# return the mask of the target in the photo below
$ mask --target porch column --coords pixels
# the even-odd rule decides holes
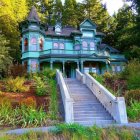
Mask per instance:
[[[77,63],[77,68],[79,71],[79,60]]]
[[[50,69],[53,70],[53,61],[50,61]]]
[[[63,61],[63,73],[65,73],[65,61]]]
[[[81,72],[83,73],[84,72],[83,69],[83,61],[81,61]]]
[[[106,70],[108,73],[109,70],[109,66],[107,61],[106,63]]]

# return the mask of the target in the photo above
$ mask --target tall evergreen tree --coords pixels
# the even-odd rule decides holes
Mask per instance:
[[[76,26],[78,21],[77,19],[76,8],[77,5],[76,0],[65,0],[64,6],[63,19],[63,24],[66,25]]]

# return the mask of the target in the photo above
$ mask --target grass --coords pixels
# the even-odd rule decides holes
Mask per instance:
[[[57,140],[139,140],[138,132],[137,134],[134,129],[129,129],[124,127],[122,128],[113,127],[103,128],[99,128],[96,126],[90,127],[86,127],[76,124],[61,124],[56,126],[56,129],[50,132],[31,132],[21,135],[2,135],[0,136],[0,140],[15,140],[13,139],[20,140]]]

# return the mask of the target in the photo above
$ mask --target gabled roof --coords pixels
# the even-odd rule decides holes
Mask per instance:
[[[101,50],[109,49],[110,53],[120,53],[118,50],[106,44],[101,44],[99,47],[100,51]]]
[[[89,19],[85,19],[80,25],[80,29],[81,27],[85,27],[90,28],[88,27],[92,28],[96,28],[98,26]]]
[[[27,18],[28,21],[35,21],[39,22],[40,21],[36,8],[33,6],[31,9],[31,10]]]

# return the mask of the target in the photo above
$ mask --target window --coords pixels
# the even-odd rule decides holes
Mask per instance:
[[[60,49],[61,50],[65,49],[64,43],[59,43],[55,42],[53,45],[53,49]]]
[[[95,43],[94,42],[90,42],[90,50],[95,50]]]
[[[85,41],[83,41],[82,44],[84,50],[87,50],[88,48],[88,43]]]
[[[36,37],[32,37],[31,39],[31,43],[32,45],[36,45],[37,44],[37,40]]]
[[[53,49],[59,49],[59,47],[58,43],[54,43],[53,45]]]
[[[64,49],[64,44],[62,43],[59,44],[59,49]]]
[[[42,52],[43,48],[43,42],[44,44],[42,37],[39,42],[40,45],[40,49]]]
[[[120,72],[121,70],[121,66],[117,66],[116,70],[117,68],[117,72]]]
[[[25,38],[24,41],[24,51],[28,51],[28,38]]]
[[[35,60],[31,60],[31,69],[32,71],[36,71],[37,69],[37,61]]]
[[[80,45],[76,44],[78,45],[75,45],[75,50],[80,50]]]

